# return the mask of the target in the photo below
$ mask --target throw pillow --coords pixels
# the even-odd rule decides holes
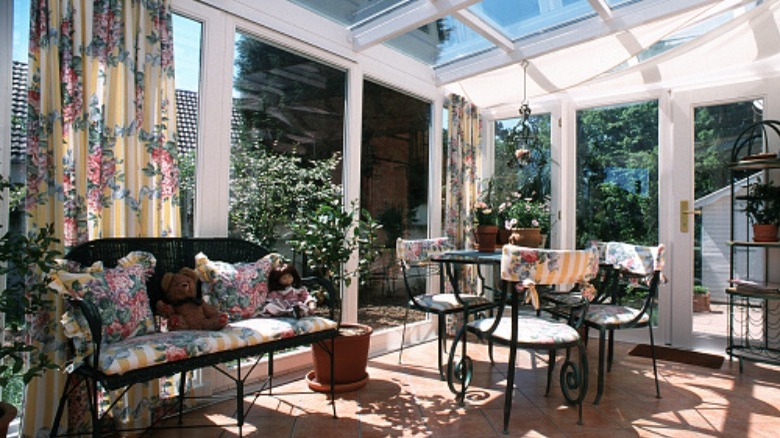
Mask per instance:
[[[195,265],[200,279],[205,283],[204,294],[208,299],[209,303],[217,307],[219,311],[228,313],[230,320],[234,321],[254,316],[263,307],[268,291],[268,282],[269,274],[273,268],[283,262],[282,256],[275,253],[269,254],[257,261],[231,264],[226,262],[209,260],[205,254],[201,253],[196,256]]]

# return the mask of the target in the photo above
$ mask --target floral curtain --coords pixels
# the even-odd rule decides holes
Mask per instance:
[[[28,230],[53,222],[64,253],[78,243],[102,237],[148,236],[176,236],[179,232],[178,188],[171,0],[32,0],[29,66],[27,185]],[[27,386],[22,430],[25,437],[48,433],[66,377],[62,371],[50,371]],[[39,317],[32,335],[60,364],[64,358],[65,346],[59,321],[62,309],[58,308],[55,313]],[[145,423],[158,395],[158,385],[138,388],[122,400],[122,417],[136,425]],[[82,406],[70,404],[67,415],[71,430],[84,427],[78,414],[86,414],[86,400],[81,396]]]
[[[477,199],[483,146],[481,140],[482,119],[478,108],[460,96],[452,94],[449,100],[448,142],[446,174],[445,223],[445,233],[458,248],[472,248],[476,245],[474,241],[471,210]]]
[[[446,157],[445,234],[454,243],[456,248],[475,248],[476,244],[472,226],[473,217],[471,212],[479,194],[479,171],[481,167],[483,146],[481,140],[482,119],[478,108],[459,95],[451,94],[449,99],[448,146]],[[462,291],[473,293],[477,286],[476,273],[468,267],[463,270]],[[450,327],[457,327],[462,323],[455,321],[447,325]],[[448,329],[454,334],[453,328]]]

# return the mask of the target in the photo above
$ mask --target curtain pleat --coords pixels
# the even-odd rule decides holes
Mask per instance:
[[[178,183],[171,0],[32,0],[31,21],[28,89],[27,210],[30,214],[27,229],[35,229],[53,222],[63,252],[84,241],[105,237],[154,236],[175,236],[179,234]],[[47,435],[67,376],[61,371],[51,371],[29,383],[26,389],[22,431],[24,436]],[[153,382],[133,389],[121,402],[119,421],[138,427],[149,424],[159,397],[159,383]],[[31,336],[60,364],[65,360],[66,346],[59,321],[64,305],[56,298],[58,304],[53,314],[41,315]],[[64,417],[70,432],[86,430],[90,421],[82,394],[72,400]],[[112,395],[107,395],[101,403],[105,406]]]

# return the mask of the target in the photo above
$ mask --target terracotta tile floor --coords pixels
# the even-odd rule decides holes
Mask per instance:
[[[578,425],[576,408],[567,406],[556,381],[550,396],[545,397],[546,365],[545,356],[522,351],[518,355],[515,394],[509,434],[513,436],[596,437],[680,437],[684,436],[727,437],[777,437],[780,433],[780,367],[745,363],[744,374],[739,374],[738,363],[726,360],[720,370],[659,361],[662,399],[655,398],[651,363],[649,359],[627,356],[632,344],[617,342],[613,369],[606,377],[605,393],[599,406],[591,404],[595,394],[597,342],[590,342],[590,389],[584,409],[584,425]],[[370,382],[363,390],[337,395],[338,420],[333,418],[325,395],[311,392],[303,379],[286,377],[289,383],[276,386],[272,397],[264,396],[255,401],[244,428],[244,436],[325,438],[330,437],[381,437],[418,436],[475,438],[501,436],[503,396],[506,381],[505,348],[496,348],[496,367],[488,363],[485,345],[473,343],[468,350],[475,363],[475,376],[464,406],[458,406],[445,383],[439,380],[435,365],[436,346],[433,341],[406,349],[403,365],[399,365],[397,351],[371,359],[369,365]],[[224,423],[233,411],[236,402],[230,401],[187,414],[185,421],[189,424]],[[193,438],[237,435],[235,427],[159,431],[153,436]],[[246,397],[245,406],[252,402],[252,397]]]

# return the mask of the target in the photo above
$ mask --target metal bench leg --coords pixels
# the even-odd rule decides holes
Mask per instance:
[[[178,424],[181,425],[183,424],[183,412],[184,400],[186,388],[187,372],[180,372],[179,393],[179,403]]]
[[[398,363],[401,364],[402,362],[402,356],[404,349],[405,338],[405,334],[407,326],[409,314],[409,306],[408,302],[406,308],[405,313],[402,334],[401,344],[399,354]]]

